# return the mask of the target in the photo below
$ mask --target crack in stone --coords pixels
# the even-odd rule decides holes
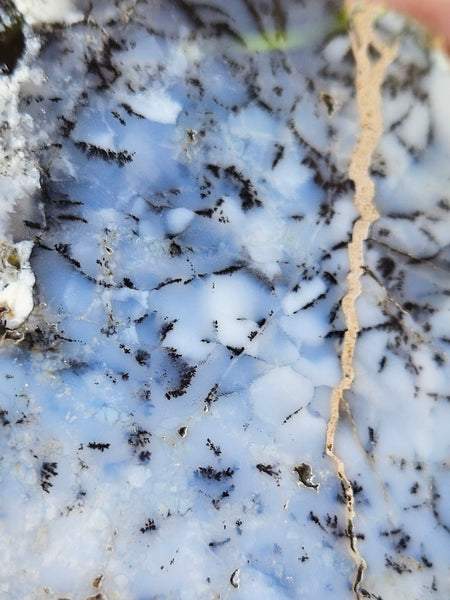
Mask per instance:
[[[347,509],[347,534],[349,538],[351,554],[357,570],[353,586],[355,597],[360,600],[359,586],[366,568],[366,563],[358,548],[356,533],[354,525],[355,513],[353,488],[346,474],[344,462],[335,451],[335,436],[340,414],[340,408],[345,405],[344,392],[350,389],[355,377],[353,361],[357,336],[360,328],[356,311],[356,301],[361,292],[361,276],[364,271],[363,245],[368,236],[371,225],[380,216],[373,202],[375,187],[369,173],[372,154],[383,132],[383,125],[381,111],[381,87],[385,69],[396,56],[397,46],[386,46],[377,38],[372,28],[381,8],[373,5],[369,6],[355,0],[346,0],[345,7],[351,19],[350,37],[352,49],[356,64],[356,95],[360,121],[360,137],[353,151],[349,168],[349,175],[355,184],[354,204],[360,214],[353,227],[352,238],[348,245],[349,271],[347,278],[348,290],[343,299],[342,307],[346,325],[341,357],[342,378],[332,392],[330,417],[327,425],[326,440],[326,453],[335,463],[337,474],[341,482]]]

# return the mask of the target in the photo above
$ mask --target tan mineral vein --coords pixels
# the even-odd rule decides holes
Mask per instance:
[[[371,225],[379,216],[373,201],[374,197],[374,184],[369,174],[369,169],[372,155],[383,131],[381,111],[381,89],[385,68],[395,57],[397,50],[395,46],[390,47],[380,42],[373,30],[373,24],[380,11],[379,7],[368,5],[352,0],[346,0],[346,9],[351,18],[350,40],[356,64],[356,93],[360,122],[360,138],[354,149],[349,166],[349,175],[355,185],[354,203],[360,214],[354,224],[351,241],[348,246],[349,262],[349,272],[347,278],[348,291],[343,299],[342,306],[346,327],[342,349],[341,361],[342,377],[340,383],[332,390],[331,405],[331,412],[327,427],[326,440],[326,453],[335,462],[337,473],[341,482],[346,500],[347,518],[347,532],[350,542],[350,551],[357,570],[353,588],[356,598],[360,598],[359,587],[366,565],[365,560],[359,552],[354,524],[355,514],[353,489],[345,471],[345,463],[335,451],[335,436],[340,414],[340,408],[344,406],[344,392],[350,389],[354,380],[354,355],[357,336],[360,328],[356,311],[356,301],[361,292],[361,276],[363,272],[363,244],[367,237]]]

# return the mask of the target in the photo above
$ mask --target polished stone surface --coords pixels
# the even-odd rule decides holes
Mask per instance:
[[[354,598],[355,566],[344,496],[335,464],[324,451],[331,395],[341,376],[340,349],[346,326],[342,305],[349,266],[348,245],[358,213],[353,203],[355,186],[347,171],[359,133],[354,60],[340,2],[186,1],[96,2],[39,14],[22,0],[26,50],[13,73],[0,76],[3,134],[0,150],[2,231],[9,244],[33,240],[34,310],[22,325],[4,328],[0,357],[0,520],[0,594],[13,598],[140,600]],[[449,592],[449,374],[450,120],[450,76],[448,64],[401,16],[386,15],[377,23],[379,38],[399,43],[398,56],[386,71],[382,88],[384,133],[373,155],[374,202],[380,214],[366,239],[362,295],[356,301],[360,329],[354,355],[355,379],[342,407],[336,434],[336,453],[343,459],[355,500],[355,536],[367,567],[358,592],[360,598],[448,599]],[[31,273],[25,256],[21,264],[11,267]]]

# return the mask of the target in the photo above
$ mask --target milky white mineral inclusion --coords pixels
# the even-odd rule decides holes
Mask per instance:
[[[29,315],[33,308],[33,286],[35,282],[35,278],[30,266],[29,260],[33,245],[32,241],[24,241],[14,244],[9,244],[3,240],[0,251],[0,319],[7,329],[15,329],[21,325]]]
[[[49,23],[62,21],[67,19],[74,20],[73,0],[15,0],[15,4],[18,10],[24,17],[26,22],[30,24],[35,24],[49,22]]]

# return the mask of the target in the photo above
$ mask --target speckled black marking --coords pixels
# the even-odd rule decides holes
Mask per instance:
[[[386,355],[383,355],[379,362],[378,373],[380,373],[384,370],[386,363],[387,359]]]
[[[148,518],[146,522],[143,527],[140,528],[140,533],[144,534],[151,531],[156,531],[157,527],[153,518]]]
[[[282,424],[286,424],[289,420],[298,414],[302,411],[303,407],[300,407],[291,413],[284,419]]]
[[[318,516],[313,513],[313,511],[310,511],[309,514],[309,519],[314,523],[320,527],[323,531],[326,531],[324,526],[322,525]]]
[[[182,282],[182,278],[175,278],[173,279],[169,279],[164,281],[160,283],[155,287],[153,289],[156,291],[168,285],[170,285],[176,283],[180,283]]]
[[[244,265],[243,265],[237,264],[239,265],[232,265],[228,267],[213,272],[214,275],[230,275],[233,273],[242,269]]]
[[[67,221],[77,221],[85,223],[89,223],[88,222],[86,218],[71,214],[60,214],[58,215],[57,216],[58,220]]]
[[[230,358],[236,357],[240,355],[244,352],[245,348],[243,347],[236,347],[228,346],[227,344],[226,348],[232,353],[232,357]]]
[[[103,453],[106,450],[110,448],[110,443],[88,442],[88,448],[96,450],[98,450]]]
[[[213,452],[215,456],[220,456],[222,453],[220,446],[217,446],[208,438],[206,442],[206,446]]]
[[[3,427],[5,427],[10,424],[10,421],[7,419],[8,411],[3,409],[0,409],[0,421]]]
[[[144,366],[148,365],[148,364],[150,357],[150,353],[144,349],[138,349],[135,355],[135,358],[139,365]]]
[[[438,207],[445,211],[445,212],[449,212],[450,210],[450,203],[448,199],[446,198],[441,198],[438,203]]]
[[[215,211],[211,208],[207,208],[205,209],[201,209],[195,210],[195,213],[200,216],[210,218],[212,217]]]
[[[259,463],[255,466],[260,472],[270,476],[273,477],[277,478],[281,475],[281,471],[276,469],[270,464],[264,465],[266,464]]]
[[[128,288],[136,290],[137,289],[133,282],[128,277],[124,277],[123,280],[123,285]]]
[[[132,431],[128,437],[128,443],[132,448],[134,453],[138,458],[140,462],[145,463],[149,461],[151,457],[151,453],[148,449],[151,441],[151,433],[144,429],[134,427]]]
[[[77,121],[73,121],[68,119],[62,115],[58,116],[58,117],[62,122],[60,129],[61,133],[64,137],[68,137],[75,127]]]
[[[428,559],[425,555],[422,555],[421,558],[422,563],[428,568],[432,568],[433,566],[433,562]]]
[[[196,374],[197,368],[196,366],[185,366],[181,373],[180,382],[178,387],[167,392],[165,395],[167,399],[178,398],[185,394],[186,394],[188,388],[191,384],[192,380]]]
[[[122,167],[126,164],[132,162],[133,158],[133,154],[128,153],[126,150],[116,151],[104,148],[82,141],[78,141],[74,143],[76,147],[80,149],[82,152],[87,154],[89,158],[99,158],[107,162],[115,162],[117,166]]]
[[[225,169],[225,173],[236,183],[239,185],[239,197],[241,200],[241,204],[242,208],[245,212],[251,209],[262,205],[262,203],[253,187],[250,179],[244,177],[242,173],[237,170],[235,166],[230,166]]]
[[[126,122],[120,115],[117,111],[111,111],[111,113],[113,116],[113,117],[117,119],[121,125],[125,126],[126,124]]]
[[[374,600],[383,600],[383,598],[370,592],[363,588],[359,588],[359,591],[363,598],[370,598]]]
[[[354,190],[354,184],[353,180],[347,177],[347,173],[341,173],[333,162],[330,156],[322,154],[304,139],[297,129],[294,120],[289,120],[288,125],[296,140],[302,149],[308,151],[306,156],[301,163],[312,170],[314,174],[314,182],[325,191],[333,192],[336,195],[344,194]],[[331,217],[328,217],[326,223],[331,223]],[[335,213],[329,207],[328,211],[333,214]]]
[[[120,103],[119,106],[123,108],[128,115],[131,116],[135,117],[139,119],[145,119],[145,117],[141,114],[134,111],[131,107],[131,106],[126,103]]]
[[[381,273],[382,277],[386,278],[390,277],[393,273],[395,269],[395,263],[393,259],[389,257],[381,257],[377,263],[377,270]]]
[[[404,563],[396,562],[393,558],[392,556],[386,555],[385,556],[385,565],[390,568],[392,569],[399,574],[407,573],[411,573],[413,571]]]
[[[229,537],[225,538],[227,539],[221,540],[214,540],[210,542],[209,542],[208,546],[211,548],[215,548],[220,547],[225,545],[231,541],[231,538]]]
[[[275,146],[276,151],[274,159],[273,159],[271,168],[274,169],[280,161],[283,158],[285,149],[283,145],[276,143]]]
[[[230,487],[222,492],[219,497],[215,498],[214,498],[210,501],[216,510],[220,510],[221,505],[221,501],[229,497],[231,492],[234,490],[234,485],[231,485]]]
[[[176,322],[177,322],[177,319],[175,319],[165,324],[161,327],[160,336],[160,342],[164,341],[169,332],[173,330]]]
[[[438,491],[437,485],[434,477],[431,482],[431,504],[434,518],[440,527],[441,526],[446,532],[450,534],[450,527],[445,523],[443,521],[441,517],[440,512],[438,508],[438,503],[441,497],[440,493]]]
[[[53,483],[51,482],[52,478],[58,476],[57,466],[58,466],[57,462],[43,462],[40,471],[40,478],[41,484],[40,482],[41,487],[46,493],[50,493],[50,488],[53,487]]]
[[[205,404],[208,408],[213,403],[217,401],[218,397],[218,391],[219,385],[215,384],[210,390],[207,395],[204,401]]]
[[[200,467],[193,473],[202,479],[220,481],[223,479],[227,479],[232,478],[234,474],[234,470],[229,467],[225,469],[221,470],[217,470],[210,466],[205,467]]]

